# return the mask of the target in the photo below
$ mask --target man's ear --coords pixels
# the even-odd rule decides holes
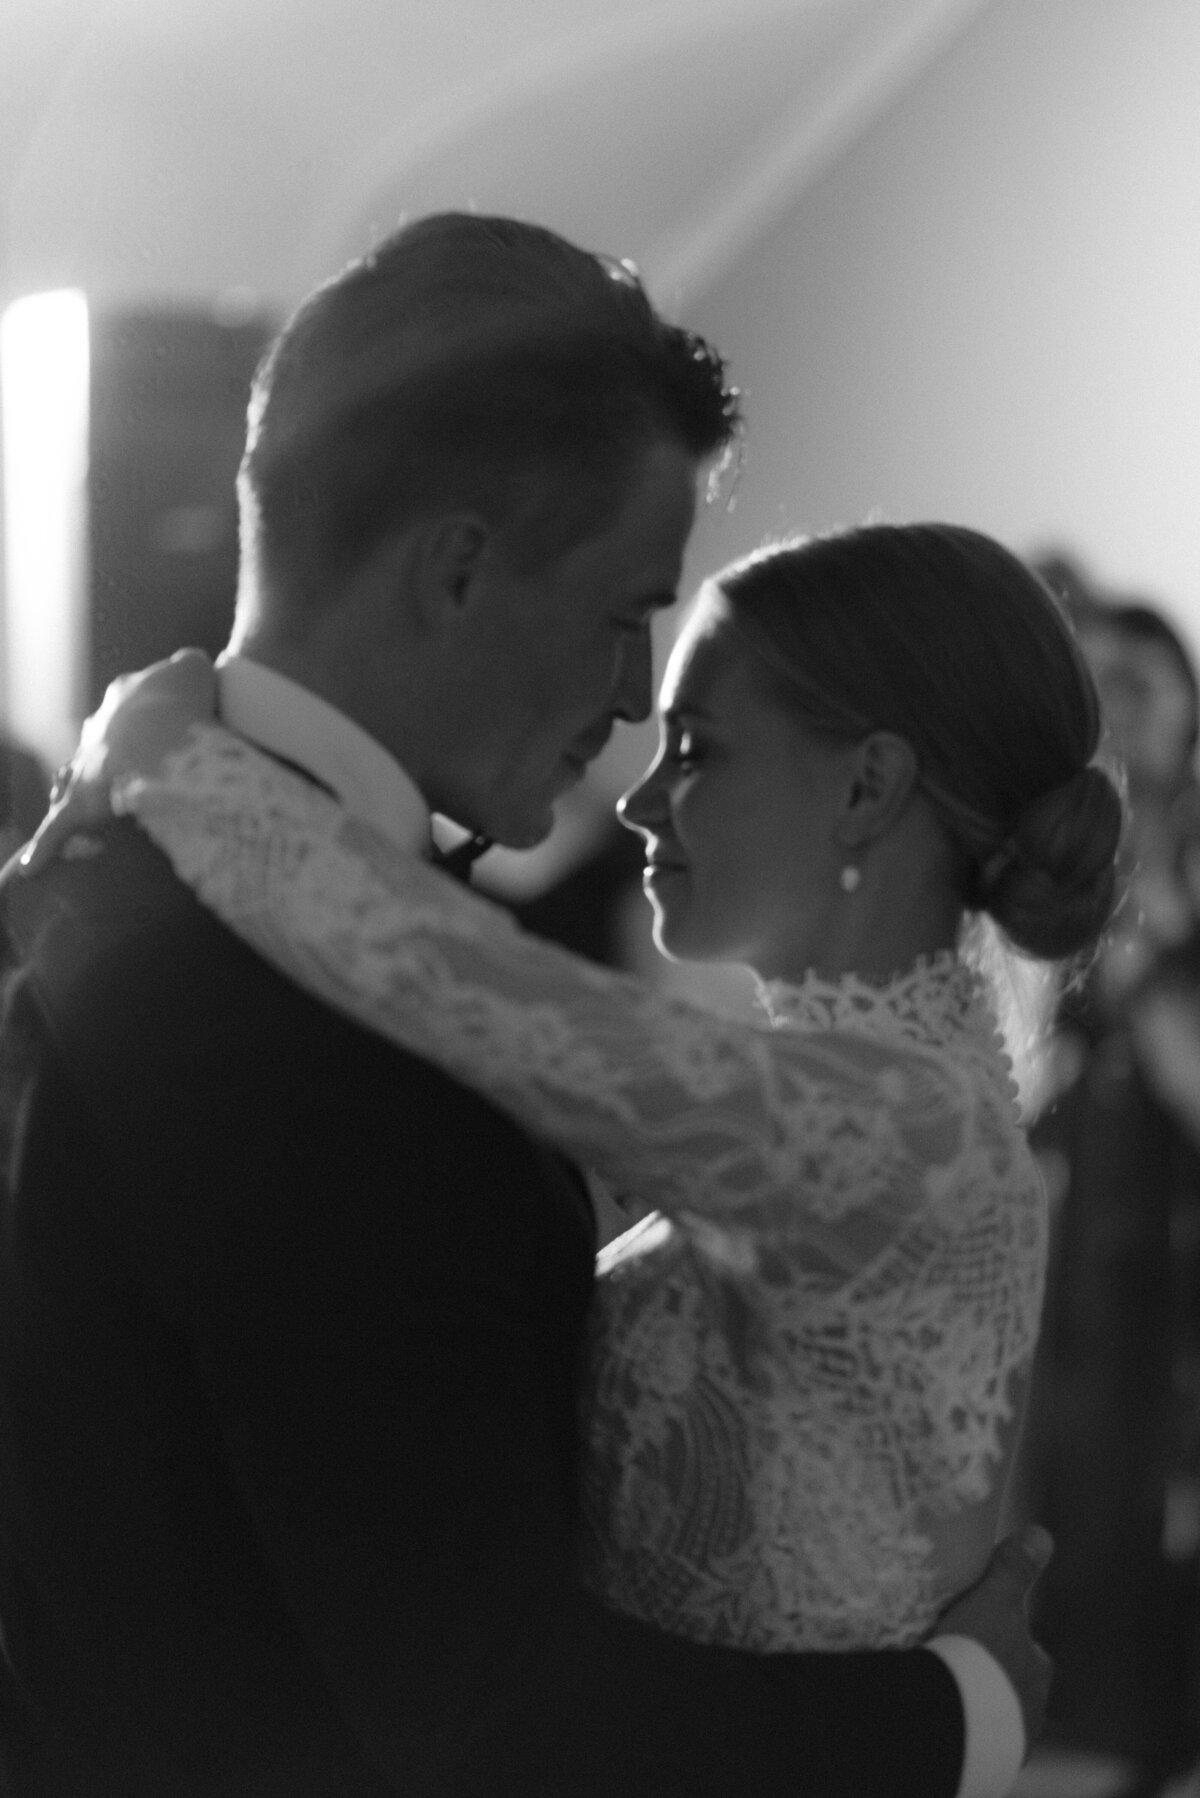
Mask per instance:
[[[919,772],[916,754],[906,739],[892,732],[877,731],[864,738],[859,745],[837,832],[839,842],[846,848],[861,847],[879,835],[903,810],[916,786]]]
[[[485,565],[493,537],[485,521],[472,512],[440,515],[418,524],[410,537],[405,580],[411,587],[421,621],[432,627],[457,618],[470,599]]]

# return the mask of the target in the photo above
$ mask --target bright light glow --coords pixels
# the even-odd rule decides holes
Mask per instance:
[[[78,291],[59,291],[30,296],[9,306],[0,321],[0,388],[3,410],[6,605],[5,630],[5,716],[12,732],[55,766],[73,750],[83,709],[87,647],[87,475],[89,411],[89,330],[86,297]]]

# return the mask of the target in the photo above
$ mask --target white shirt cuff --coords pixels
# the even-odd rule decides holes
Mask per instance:
[[[963,1768],[956,1798],[1006,1798],[1018,1776],[1026,1751],[1024,1724],[1016,1691],[997,1660],[974,1638],[945,1633],[932,1638],[925,1646],[945,1661],[960,1688],[965,1718],[965,1744]]]

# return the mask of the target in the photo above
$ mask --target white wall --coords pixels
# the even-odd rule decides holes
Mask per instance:
[[[732,554],[779,529],[856,522],[876,510],[893,519],[940,515],[986,528],[1026,551],[1057,542],[1075,548],[1098,579],[1154,597],[1200,630],[1200,7],[1192,0],[995,0],[740,265],[694,306],[695,321],[729,351],[747,393],[751,453],[737,508],[710,546]]]

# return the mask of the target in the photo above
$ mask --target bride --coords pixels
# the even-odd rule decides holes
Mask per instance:
[[[991,942],[1050,963],[1086,951],[1111,915],[1122,805],[1095,757],[1101,729],[1095,691],[1068,629],[1038,579],[996,542],[962,527],[877,526],[772,545],[707,582],[665,672],[659,757],[620,807],[625,823],[644,834],[657,945],[670,958],[746,963],[759,978],[761,1021],[734,1023],[522,934],[502,910],[352,820],[332,798],[213,722],[213,670],[195,651],[117,684],[85,734],[71,787],[32,863],[110,804],[133,815],[209,907],[286,973],[371,1028],[436,1062],[576,1157],[625,1202],[653,1210],[601,1254],[587,1413],[585,1579],[609,1605],[696,1640],[765,1650],[873,1648],[921,1641],[949,1599],[979,1576],[994,1541],[1038,1327],[1046,1238],[1044,1195],[1018,1120],[1012,1072],[998,1029]]]

